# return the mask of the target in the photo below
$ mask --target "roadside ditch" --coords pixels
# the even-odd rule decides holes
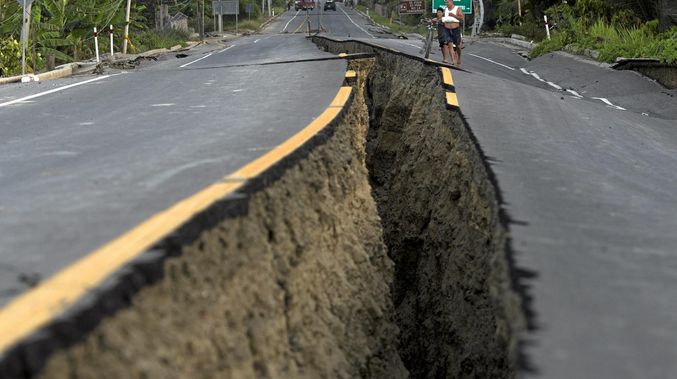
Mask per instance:
[[[100,321],[85,333],[50,353],[47,360],[31,362],[29,349],[12,367],[16,377],[81,378],[160,377],[164,378],[209,377],[260,378],[514,378],[516,369],[517,335],[524,323],[518,296],[512,290],[507,254],[508,232],[500,214],[498,195],[485,161],[459,111],[447,107],[439,71],[435,65],[355,42],[341,43],[315,37],[317,46],[332,52],[369,53],[375,58],[349,60],[348,68],[357,72],[351,103],[342,114],[299,151],[251,183],[239,193],[215,205],[158,245],[152,253],[159,258],[143,262],[144,269],[132,268],[125,274],[133,279],[133,288],[122,292],[115,311],[101,312]],[[57,338],[76,331],[74,325],[56,326]]]

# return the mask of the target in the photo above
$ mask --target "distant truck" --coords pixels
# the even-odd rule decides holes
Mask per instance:
[[[299,9],[306,10],[311,10],[315,8],[315,1],[313,0],[296,0],[295,3],[295,8],[298,12]]]

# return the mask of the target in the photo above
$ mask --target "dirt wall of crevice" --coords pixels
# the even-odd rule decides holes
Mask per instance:
[[[509,378],[515,376],[518,334],[524,323],[519,298],[512,290],[507,256],[508,230],[500,216],[499,197],[487,166],[460,112],[446,106],[439,70],[436,65],[357,42],[333,42],[326,39],[315,39],[318,46],[335,53],[371,52],[376,55],[376,64],[369,77],[366,90],[371,122],[367,150],[371,184],[381,218],[389,255],[396,264],[392,292],[400,331],[400,354],[412,377],[431,378]]]
[[[245,214],[226,218],[200,233],[196,240],[179,246],[176,256],[165,260],[163,279],[135,295],[130,306],[105,320],[79,344],[53,355],[41,373],[44,378],[350,378],[358,377],[395,378],[408,376],[397,351],[397,328],[389,292],[393,271],[392,261],[388,258],[379,218],[370,188],[364,148],[368,126],[368,113],[361,91],[356,91],[352,105],[326,142],[286,169],[280,178],[248,196]],[[372,64],[354,61],[349,65],[364,77]]]

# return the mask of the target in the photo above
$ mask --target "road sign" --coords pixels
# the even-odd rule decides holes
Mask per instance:
[[[17,0],[18,4],[22,6],[28,6],[32,4],[34,0]]]
[[[472,14],[472,0],[454,0],[454,5],[461,7],[463,14]],[[446,8],[446,4],[445,0],[432,0],[432,12],[434,13],[438,7]]]
[[[399,12],[401,15],[408,14],[424,14],[424,0],[401,0],[399,4]]]
[[[213,9],[213,15],[235,15],[239,14],[239,1],[235,0],[225,1],[216,0],[212,1]]]

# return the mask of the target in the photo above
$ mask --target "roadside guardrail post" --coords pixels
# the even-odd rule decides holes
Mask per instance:
[[[97,29],[98,28],[94,27],[94,34],[93,32],[94,37],[94,41],[96,58],[96,62],[99,63],[100,63],[99,47],[98,42],[98,36]]]
[[[114,46],[113,44],[114,40],[113,32],[114,28],[112,24],[111,24],[109,29],[110,39],[110,48],[111,60],[114,60]]]

